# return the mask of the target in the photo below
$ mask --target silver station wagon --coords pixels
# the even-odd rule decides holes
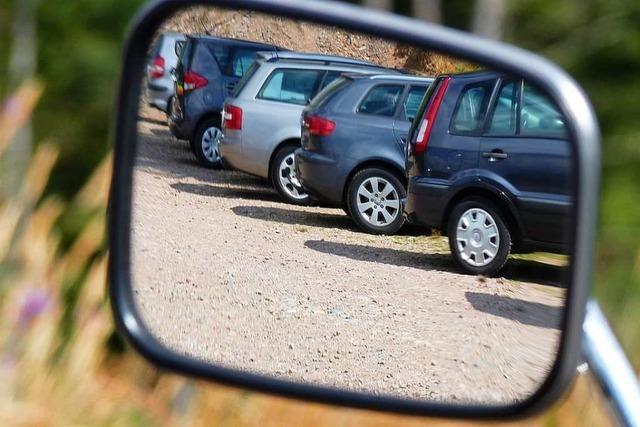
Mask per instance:
[[[232,96],[226,99],[223,114],[223,137],[220,142],[220,153],[226,165],[253,175],[269,179],[282,198],[287,202],[304,205],[311,202],[311,197],[305,193],[296,176],[293,152],[300,147],[301,133],[301,113],[317,93],[344,73],[401,73],[371,63],[338,56],[292,52],[264,52],[259,54],[256,60],[237,85]]]

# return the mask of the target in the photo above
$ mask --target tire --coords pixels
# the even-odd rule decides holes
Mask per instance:
[[[505,221],[502,211],[489,200],[478,197],[464,199],[454,207],[448,220],[447,231],[451,252],[456,263],[460,268],[469,273],[491,277],[498,273],[505,265],[511,250],[511,233]]]
[[[222,134],[220,126],[220,120],[216,118],[212,118],[206,120],[198,126],[190,141],[190,145],[193,152],[200,163],[207,168],[215,169],[220,168],[222,164],[222,160],[219,154],[218,144],[217,140]]]
[[[370,167],[357,172],[348,184],[347,197],[347,211],[359,227],[366,232],[372,234],[394,234],[402,227],[405,221],[402,210],[402,199],[406,198],[406,188],[394,174],[382,168]]]
[[[300,147],[293,145],[287,145],[278,149],[273,158],[270,167],[270,179],[273,186],[283,200],[289,203],[299,205],[310,205],[313,201],[311,197],[305,191],[297,179],[293,154],[295,150]]]

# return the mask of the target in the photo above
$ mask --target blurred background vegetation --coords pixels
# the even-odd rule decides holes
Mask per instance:
[[[0,339],[2,408],[11,408],[7,420],[52,424],[84,423],[165,424],[178,420],[207,424],[198,414],[219,414],[217,419],[231,425],[269,417],[274,420],[287,420],[279,410],[297,414],[297,421],[316,425],[334,422],[385,425],[395,419],[364,414],[355,419],[352,410],[328,410],[318,405],[296,404],[219,387],[198,385],[178,377],[161,375],[132,354],[114,333],[103,295],[105,247],[103,229],[110,146],[108,137],[120,57],[126,28],[142,0],[75,0],[67,3],[30,0],[0,0],[0,99],[5,100],[0,126],[0,180],[5,188],[0,195],[0,297],[2,333]],[[548,56],[569,71],[586,90],[596,108],[603,134],[604,176],[594,294],[603,305],[637,370],[640,365],[640,134],[640,2],[629,0],[462,0],[423,2],[407,0],[362,0],[371,6],[387,8],[508,41]],[[17,16],[18,4],[34,6],[35,80],[21,86],[30,73],[15,73],[15,37],[23,29]],[[579,423],[581,411],[592,409],[589,403],[594,394],[588,383],[580,383],[568,403],[548,415],[542,423]],[[37,105],[31,118],[32,137],[22,135],[32,163],[21,165],[9,144],[28,126],[32,105]],[[29,180],[7,187],[9,173],[22,167]],[[189,412],[183,408],[195,399],[199,409]],[[49,411],[64,410],[65,417],[55,419]],[[6,406],[6,398],[15,402],[22,396],[16,407]],[[102,406],[88,410],[92,398]],[[120,375],[106,375],[115,366]],[[117,397],[102,398],[108,391]]]

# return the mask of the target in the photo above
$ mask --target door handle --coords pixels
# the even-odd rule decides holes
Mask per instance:
[[[500,160],[508,158],[508,154],[500,150],[494,150],[490,152],[484,152],[482,153],[482,157],[489,158],[490,161]]]

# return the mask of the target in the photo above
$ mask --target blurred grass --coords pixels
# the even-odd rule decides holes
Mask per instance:
[[[197,381],[160,371],[147,363],[129,349],[116,333],[105,295],[107,252],[104,238],[105,214],[112,157],[107,156],[76,195],[66,202],[56,196],[43,193],[58,156],[58,147],[46,142],[36,149],[22,186],[11,198],[0,203],[0,425],[49,426],[90,425],[152,426],[156,425],[233,426],[327,425],[356,426],[434,425],[439,426],[463,425],[467,423],[386,414],[293,401]],[[608,421],[598,392],[587,377],[581,377],[567,400],[542,416],[510,424],[539,426],[572,425],[607,425]],[[27,118],[41,92],[41,87],[35,83],[26,83],[0,112],[0,154]],[[59,221],[62,216],[77,218],[76,232],[69,245],[62,245]],[[423,244],[424,238],[408,237]]]

